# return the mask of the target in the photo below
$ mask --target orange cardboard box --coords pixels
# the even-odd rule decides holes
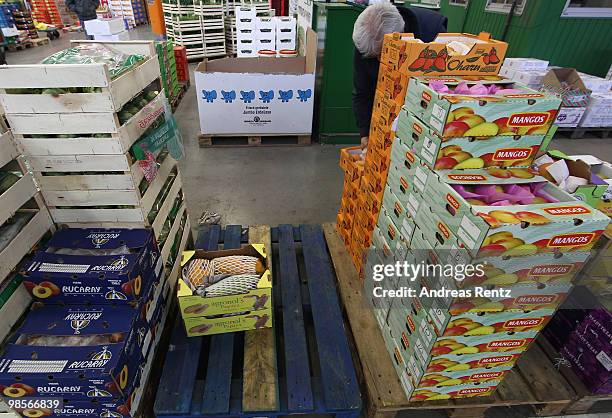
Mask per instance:
[[[370,127],[370,135],[368,141],[368,147],[379,151],[380,154],[386,154],[390,155],[391,149],[395,136],[395,132],[388,127],[383,125],[375,125]],[[369,149],[365,157],[367,158],[369,153]]]
[[[381,57],[381,62],[402,73],[410,76],[431,75],[497,75],[504,60],[508,44],[504,42],[491,39],[488,33],[482,32],[478,35],[459,33],[440,33],[432,43],[424,43],[417,41],[412,33],[395,33],[385,35]]]
[[[379,69],[379,74],[377,82],[377,89],[381,90],[388,94],[391,99],[401,107],[404,103],[410,77],[406,74],[393,69],[392,67],[381,62]]]
[[[372,216],[370,212],[364,208],[364,210],[359,211],[356,213],[354,225],[353,226],[353,231],[356,228],[360,228],[369,233],[373,231],[377,223],[377,217]],[[352,235],[355,236],[355,234]]]
[[[361,151],[361,146],[354,146],[352,147],[348,147],[340,149],[340,159],[339,164],[343,171],[347,172],[351,170],[351,165],[358,163],[356,162],[361,159],[359,157],[356,153]]]
[[[390,162],[390,155],[391,151],[389,148],[388,153],[385,150],[382,154],[378,149],[372,149],[368,154],[366,160],[365,167],[368,167],[364,170],[368,171],[368,169],[373,170],[380,175],[387,173],[389,168]]]
[[[349,182],[345,180],[344,185],[342,196],[342,198],[347,200],[348,201],[352,201],[356,200],[359,192],[359,189],[356,182]]]
[[[391,95],[387,92],[377,88],[374,99],[373,110],[372,124],[377,124],[378,125],[382,124],[385,126],[390,127],[399,114],[401,108],[404,103],[399,104],[394,101]]]
[[[382,199],[375,195],[368,192],[365,196],[365,210],[372,218],[376,219],[378,218],[378,214],[382,205]]]
[[[364,228],[359,225],[355,225],[353,229],[353,235],[352,233],[353,242],[355,242],[358,247],[360,252],[365,249],[369,248],[371,244],[371,232]]]

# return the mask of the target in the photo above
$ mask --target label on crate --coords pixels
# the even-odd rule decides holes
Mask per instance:
[[[427,180],[428,175],[427,171],[423,168],[418,166],[415,170],[415,179],[414,184],[416,188],[417,186],[421,193],[424,191]]]
[[[472,222],[467,215],[464,215],[461,221],[460,227],[457,234],[466,244],[469,248],[473,248],[475,245],[475,238],[473,237],[478,237],[480,231],[477,225]]]
[[[608,372],[612,371],[612,360],[605,352],[601,351],[596,355],[597,360],[603,365],[603,366]]]
[[[407,202],[408,210],[413,218],[415,218],[419,207],[419,202],[416,197],[412,194],[409,194]]]

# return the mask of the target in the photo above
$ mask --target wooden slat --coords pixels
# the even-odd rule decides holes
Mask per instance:
[[[186,414],[190,411],[190,407],[192,399],[192,389],[194,385],[197,370],[197,366],[201,348],[202,338],[198,337],[194,338],[188,338],[185,334],[184,326],[180,317],[177,317],[171,339],[171,344],[167,353],[155,403],[154,408],[157,414]]]
[[[574,392],[571,387],[553,366],[544,353],[536,344],[532,344],[526,352],[522,354],[520,361],[517,362],[517,366],[521,374],[530,385],[531,389],[538,400],[548,402],[568,401],[573,398]]]
[[[243,389],[242,406],[244,411],[275,411],[279,409],[278,382],[274,328],[265,328],[265,329],[245,331],[243,374]],[[268,268],[272,273],[272,265],[271,261],[272,247],[269,227],[263,225],[249,226],[249,243],[264,243],[268,260]]]
[[[313,399],[308,358],[308,352],[302,308],[302,298],[300,289],[301,285],[298,270],[293,234],[293,229],[291,225],[279,225],[279,256],[280,274],[276,276],[281,279],[283,283],[275,283],[281,287],[282,303],[286,385],[288,410],[292,412],[301,412],[313,410]]]
[[[233,355],[234,345],[234,333],[226,333],[211,336],[210,343],[210,349],[208,359],[208,367],[202,400],[202,413],[211,414],[224,414],[229,413],[231,388]],[[228,225],[225,230],[224,243],[224,248],[229,249],[236,248],[240,248],[241,242],[241,225]],[[216,249],[217,245],[212,246],[212,242],[209,240],[210,247],[204,249]]]
[[[6,191],[0,195],[0,226],[37,193],[37,190],[32,177],[29,173],[26,173]]]
[[[358,409],[361,404],[360,393],[344,327],[343,319],[336,290],[334,273],[330,264],[323,232],[320,225],[304,225],[300,227],[303,246],[303,253],[305,262],[314,323],[324,396],[327,410],[335,410]]]
[[[324,224],[323,227],[328,247],[336,273],[339,292],[343,302],[356,344],[369,400],[370,413],[383,416],[386,408],[399,409],[403,406],[407,406],[408,401],[400,383],[383,341],[377,322],[373,315],[368,309],[364,309],[365,300],[363,295],[362,284],[357,272],[340,236],[336,233],[334,224]]]
[[[35,64],[33,65],[9,65],[0,67],[0,88],[10,89],[13,88],[56,88],[79,87],[107,87],[110,81],[110,77],[107,73],[103,64],[52,64],[45,65]]]
[[[0,149],[3,151],[0,154],[0,167],[2,167],[12,160],[19,156],[19,153],[15,144],[13,136],[9,130],[5,132],[0,134]],[[0,126],[0,133],[4,129]],[[2,118],[0,114],[0,119]]]

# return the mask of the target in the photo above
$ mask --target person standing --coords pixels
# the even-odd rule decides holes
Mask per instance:
[[[86,35],[86,39],[93,40],[94,38],[92,35],[88,35],[85,28],[84,22],[88,20],[97,19],[96,10],[100,4],[99,0],[67,0],[66,4],[69,10],[70,10],[76,14],[80,22],[82,28]]]
[[[355,47],[353,65],[353,109],[361,137],[361,143],[363,147],[367,145],[376,86],[378,77],[383,39],[385,34],[397,32],[405,32],[414,33],[417,38],[424,42],[432,42],[440,32],[446,32],[447,24],[447,18],[433,10],[417,7],[406,7],[396,6],[387,0],[383,0],[366,8],[358,17],[355,23],[352,36]]]

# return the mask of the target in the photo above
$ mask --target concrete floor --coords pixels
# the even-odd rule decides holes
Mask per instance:
[[[193,72],[196,64],[190,64],[192,84],[175,113],[182,134],[187,157],[180,164],[183,175],[188,208],[194,224],[204,210],[221,214],[223,224],[265,224],[276,225],[280,224],[321,223],[335,220],[342,189],[342,171],[338,168],[339,147],[318,144],[304,147],[198,148],[199,123]],[[570,154],[593,154],[604,160],[612,161],[612,149],[609,139],[555,139],[552,146]],[[69,39],[83,39],[82,33],[67,34],[45,46],[7,53],[7,61],[11,64],[29,64],[38,62],[47,56],[69,46]],[[129,32],[132,39],[155,39],[147,26]]]

